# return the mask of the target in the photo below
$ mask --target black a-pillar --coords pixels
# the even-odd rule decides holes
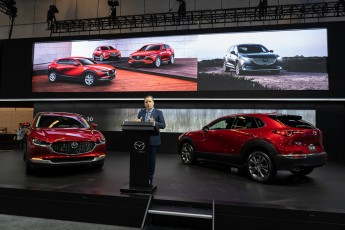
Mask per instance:
[[[128,142],[130,154],[130,162],[129,179],[129,183],[119,190],[122,193],[152,193],[158,186],[149,183],[150,145],[150,135],[157,135],[158,131],[153,122],[145,122],[125,121],[122,126],[122,130],[126,136]]]

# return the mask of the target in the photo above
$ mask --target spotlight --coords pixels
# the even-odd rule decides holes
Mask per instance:
[[[108,3],[108,4],[110,7],[114,7],[119,6],[119,1],[117,0],[109,0]]]

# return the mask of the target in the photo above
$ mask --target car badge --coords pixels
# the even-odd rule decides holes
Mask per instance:
[[[71,148],[75,149],[76,148],[78,147],[78,143],[76,142],[72,142],[71,144]]]
[[[136,141],[134,144],[134,149],[137,150],[144,150],[145,146],[145,143],[141,141]]]
[[[141,56],[136,56],[137,59],[141,58],[139,57]]]
[[[262,60],[263,62],[267,62],[269,60],[267,58],[263,58]]]

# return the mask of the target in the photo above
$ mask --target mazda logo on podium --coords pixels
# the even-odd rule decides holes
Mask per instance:
[[[145,146],[145,143],[141,141],[136,141],[134,144],[134,149],[136,150],[140,150],[138,151],[143,150],[144,150]]]

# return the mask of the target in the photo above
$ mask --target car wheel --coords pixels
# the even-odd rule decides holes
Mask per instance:
[[[228,61],[224,60],[223,67],[223,72],[229,72],[230,70],[229,66],[228,68],[226,64],[228,63],[226,62]]]
[[[187,143],[183,143],[179,150],[180,151],[179,155],[180,154],[182,161],[185,164],[193,164],[197,160],[195,155],[194,148],[190,143],[186,142]]]
[[[175,55],[171,55],[171,57],[169,61],[169,64],[174,64],[175,61],[174,56]]]
[[[84,77],[84,83],[88,86],[90,86],[95,85],[96,81],[96,79],[93,73],[86,73]]]
[[[157,68],[161,66],[161,58],[160,57],[156,57],[156,59],[154,63],[155,67],[157,67]]]
[[[57,81],[57,72],[55,71],[51,71],[48,76],[48,78],[49,82],[53,82]]]
[[[266,153],[260,151],[256,151],[252,153],[251,153],[247,160],[247,172],[250,178],[255,181],[258,182],[263,183],[267,183],[271,181],[275,176],[277,172],[270,158]]]
[[[237,75],[239,75],[243,74],[243,70],[242,72],[239,62],[236,63],[235,71]]]
[[[104,56],[101,54],[99,58],[100,61],[103,61],[104,60]]]
[[[305,176],[311,173],[311,172],[315,169],[311,167],[308,167],[304,168],[295,168],[289,171],[293,174],[297,176]]]
[[[25,168],[25,172],[28,176],[29,175],[33,174],[34,170],[34,169],[29,160],[29,153],[28,144],[26,144],[24,152]]]

